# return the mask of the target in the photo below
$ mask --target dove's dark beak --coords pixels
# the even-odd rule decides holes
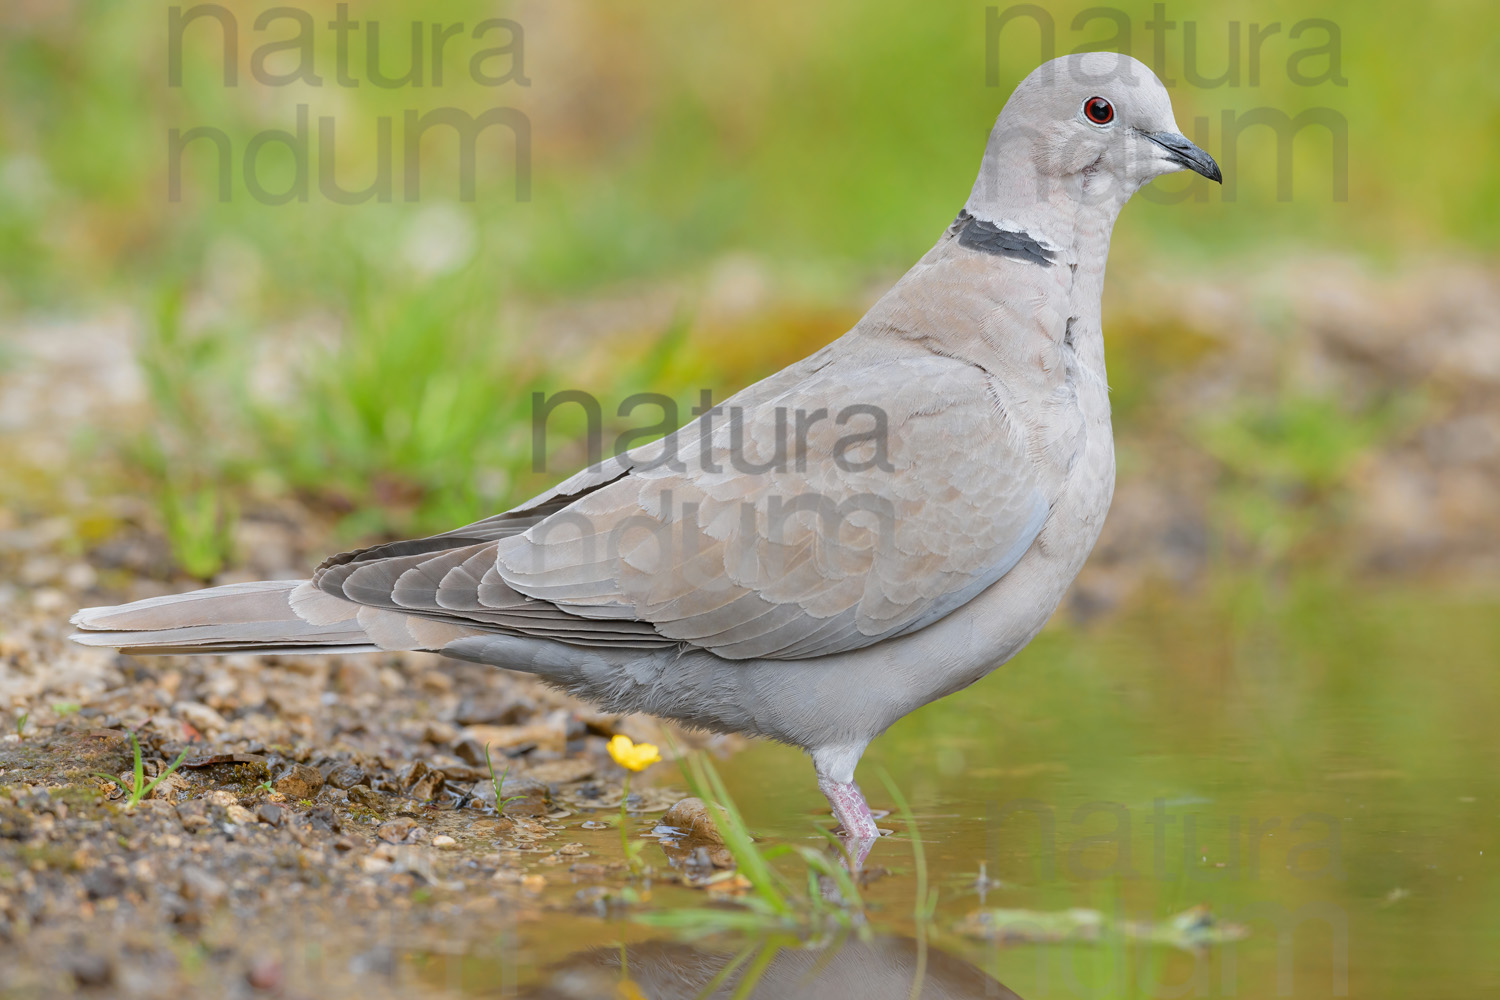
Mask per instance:
[[[1174,132],[1141,133],[1166,151],[1170,160],[1186,168],[1194,171],[1215,182],[1222,183],[1222,173],[1216,162],[1205,152],[1182,135]]]

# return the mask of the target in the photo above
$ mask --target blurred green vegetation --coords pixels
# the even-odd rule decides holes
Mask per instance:
[[[0,24],[0,311],[86,312],[125,300],[137,312],[156,421],[133,453],[161,487],[163,516],[183,562],[202,575],[229,558],[222,523],[245,485],[301,493],[346,515],[346,535],[436,529],[517,500],[548,478],[528,474],[530,392],[576,386],[596,393],[736,388],[843,332],[874,275],[895,274],[925,250],[967,195],[985,137],[1010,88],[1044,56],[1107,43],[1154,62],[1153,3],[1102,8],[1049,3],[992,31],[1004,6],[973,2],[915,7],[889,2],[537,5],[451,0],[434,9],[396,0],[362,2],[350,16],[381,25],[383,73],[404,74],[411,19],[465,25],[434,62],[424,28],[421,86],[375,86],[364,31],[353,31],[347,67],[357,86],[340,85],[334,2],[307,2],[317,85],[257,83],[253,69],[291,76],[300,54],[262,51],[296,34],[289,18],[255,27],[271,4],[226,2],[236,28],[236,85],[227,87],[223,27],[206,15],[181,29],[181,85],[171,82],[173,4],[72,0],[9,4]],[[1117,230],[1114,259],[1172,267],[1326,249],[1387,261],[1451,247],[1493,251],[1500,229],[1500,88],[1469,72],[1500,55],[1500,10],[1481,0],[1458,0],[1421,9],[1383,2],[1193,3],[1165,5],[1176,26],[1159,41],[1180,125],[1220,158],[1237,183],[1233,200],[1201,179],[1168,178],[1130,207]],[[564,356],[532,335],[525,308],[665,283],[679,287],[681,329],[625,317],[615,330],[637,347],[620,368],[573,344]],[[405,199],[405,114],[452,107],[474,114],[498,107],[520,110],[530,123],[530,198],[517,200],[518,144],[504,127],[479,138],[475,198],[463,200],[456,141],[440,128],[421,143],[421,198]],[[1204,444],[1243,462],[1313,462],[1354,440],[1300,439],[1301,430],[1336,433],[1297,408],[1205,432]],[[296,128],[301,105],[309,123],[309,198],[275,205],[253,196],[242,162],[253,137]],[[1276,133],[1253,126],[1225,149],[1224,119],[1262,109],[1330,111],[1348,130],[1347,200],[1337,200],[1333,144],[1325,128],[1307,127],[1290,146],[1291,198],[1278,199]],[[704,331],[694,317],[719,261],[746,254],[763,270],[771,304],[739,328]],[[1124,421],[1150,392],[1152,369],[1168,340],[1135,337],[1112,354]],[[342,189],[359,191],[379,175],[381,119],[392,127],[392,199],[340,205],[321,194],[320,169],[331,164]],[[181,154],[180,200],[170,198],[169,133],[219,128],[232,150],[229,198],[221,198],[214,141],[198,138]],[[256,160],[265,190],[285,191],[297,178],[285,147],[269,142]],[[256,382],[268,352],[296,356],[273,391]],[[476,40],[473,29],[492,17],[512,17],[524,34],[498,27]],[[481,65],[504,85],[477,82],[469,60],[506,44]],[[318,121],[327,118],[335,139],[324,149]]]
[[[478,227],[474,254],[496,283],[519,292],[574,291],[617,280],[690,271],[708,253],[759,251],[810,282],[909,264],[965,198],[986,132],[1013,84],[1045,55],[1116,40],[1123,22],[1134,54],[1154,61],[1153,4],[1129,1],[1074,27],[1084,5],[1049,4],[1054,44],[1024,15],[1004,25],[991,49],[984,2],[925,7],[837,0],[814,7],[781,1],[733,8],[680,2],[547,7],[450,0],[435,10],[393,0],[360,3],[353,16],[381,23],[386,74],[404,72],[410,18],[472,26],[500,14],[524,27],[520,63],[495,55],[485,70],[525,76],[493,88],[473,80],[468,59],[509,37],[496,29],[479,41],[462,34],[445,45],[441,87],[427,58],[421,86],[375,87],[366,74],[364,33],[351,34],[351,87],[337,85],[333,2],[309,2],[320,85],[261,86],[250,77],[255,50],[294,34],[286,19],[254,30],[265,4],[228,2],[239,29],[238,86],[225,87],[219,22],[201,17],[183,28],[182,86],[168,86],[168,3],[16,4],[5,16],[0,72],[8,99],[0,114],[0,248],[11,296],[59,299],[158,282],[200,280],[208,249],[226,236],[249,243],[262,258],[276,299],[324,301],[362,262],[384,276],[402,275],[402,236],[422,206],[404,201],[399,175],[392,204],[336,205],[314,191],[308,202],[269,206],[249,195],[238,162],[228,202],[219,199],[211,146],[201,141],[185,156],[182,201],[168,202],[167,130],[214,126],[231,136],[236,159],[256,132],[293,128],[299,103],[317,117],[333,118],[339,183],[358,190],[375,175],[377,119],[392,116],[398,162],[406,109],[517,107],[532,121],[535,180],[532,200],[517,204],[511,146],[502,129],[482,140],[477,199],[462,209]],[[1237,175],[1237,201],[1198,183],[1203,202],[1135,205],[1121,234],[1132,244],[1196,253],[1307,243],[1380,255],[1458,242],[1492,249],[1500,235],[1500,178],[1488,167],[1500,152],[1500,90],[1469,71],[1500,56],[1500,12],[1480,0],[1425,6],[1340,0],[1318,4],[1173,2],[1164,8],[1177,26],[1160,38],[1180,124],[1191,132],[1200,116],[1211,124],[1205,143]],[[1330,108],[1349,123],[1348,201],[1334,202],[1328,135],[1311,127],[1295,141],[1293,200],[1276,201],[1274,135],[1266,127],[1247,130],[1232,154],[1221,147],[1222,112],[1261,109]],[[454,197],[451,140],[432,138],[424,164],[423,201]],[[1227,71],[1233,30],[1239,84],[1193,85]],[[268,71],[290,73],[295,54],[285,51],[266,60]],[[272,174],[288,166],[273,146],[261,158]],[[1280,27],[1251,46],[1251,25]],[[1337,84],[1332,58],[1314,52],[1337,44]]]

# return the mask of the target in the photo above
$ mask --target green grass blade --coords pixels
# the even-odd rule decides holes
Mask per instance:
[[[779,887],[780,880],[750,836],[742,817],[717,772],[701,754],[693,754],[683,758],[685,776],[696,794],[717,806],[720,831],[726,846],[740,871],[751,883],[756,893],[777,912],[784,915],[792,912],[792,907]]]
[[[935,891],[929,893],[927,864],[920,831],[907,801],[890,775],[882,769],[880,776],[897,807],[898,813],[906,824],[911,840],[916,881],[914,910],[913,910],[917,944],[917,958],[910,998],[916,1000],[920,997],[927,963],[928,935],[936,908],[937,896]]]

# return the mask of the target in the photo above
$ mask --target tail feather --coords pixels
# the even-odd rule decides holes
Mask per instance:
[[[413,644],[394,646],[377,644],[359,621],[359,607],[348,602],[348,615],[339,620],[327,614],[312,622],[294,611],[293,596],[307,581],[264,581],[229,585],[182,594],[147,599],[120,606],[82,609],[71,620],[81,630],[70,637],[83,645],[110,647],[142,654],[257,652],[337,653],[375,651],[385,648],[421,648]],[[387,628],[383,637],[389,641],[393,630]]]

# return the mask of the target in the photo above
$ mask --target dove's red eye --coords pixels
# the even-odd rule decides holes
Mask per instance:
[[[1094,124],[1103,125],[1112,121],[1114,116],[1114,110],[1110,102],[1101,97],[1094,96],[1084,102],[1083,108],[1086,118]]]

